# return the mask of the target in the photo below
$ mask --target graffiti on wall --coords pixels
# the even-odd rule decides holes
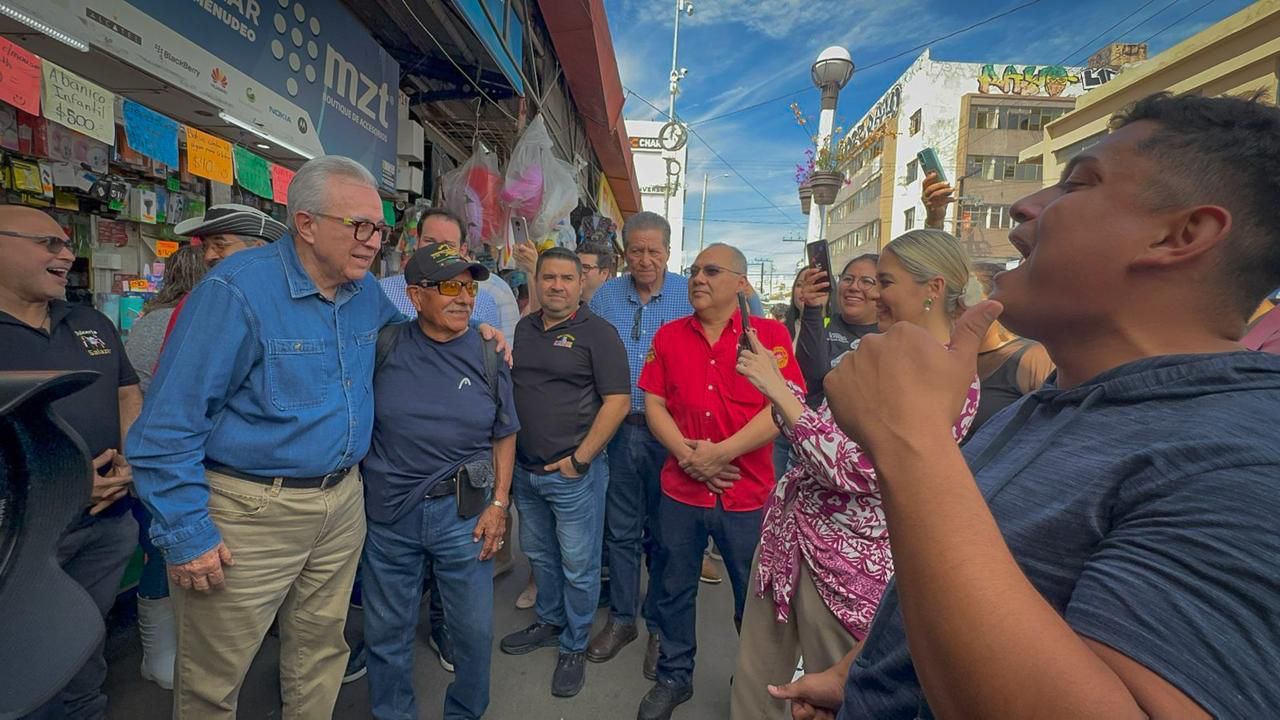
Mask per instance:
[[[993,94],[997,92],[1007,95],[1057,97],[1062,95],[1068,87],[1081,82],[1081,77],[1073,70],[1060,65],[1044,66],[1025,66],[1020,69],[1013,65],[1007,65],[998,75],[994,64],[985,64],[977,79],[979,94]]]
[[[901,85],[896,85],[880,99],[853,130],[850,134],[850,143],[856,147],[865,142],[872,133],[889,119],[897,115],[901,105]]]
[[[1083,88],[1087,90],[1093,89],[1107,83],[1117,75],[1119,71],[1117,69],[1109,67],[1099,67],[1095,68],[1087,68],[1082,71],[1081,80]]]

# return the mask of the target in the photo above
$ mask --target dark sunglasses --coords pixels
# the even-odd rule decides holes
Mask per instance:
[[[692,265],[688,268],[688,277],[691,279],[696,278],[701,272],[709,278],[714,278],[723,273],[731,273],[736,275],[745,276],[747,273],[738,271],[712,264],[709,264],[704,266]]]
[[[479,290],[479,282],[474,280],[467,281],[449,280],[435,282],[431,281],[421,281],[417,286],[428,289],[434,288],[442,295],[448,297],[457,297],[465,289],[469,295],[473,297],[477,295]]]

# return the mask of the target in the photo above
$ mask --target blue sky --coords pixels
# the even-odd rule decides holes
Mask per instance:
[[[1020,5],[1027,0],[974,0],[964,3],[935,0],[695,0],[695,15],[681,19],[680,64],[690,70],[677,101],[677,112],[707,143],[691,137],[685,226],[687,238],[696,238],[703,172],[711,172],[706,231],[707,242],[720,241],[740,246],[748,258],[773,257],[779,272],[791,272],[803,244],[782,242],[784,235],[804,236],[806,217],[799,212],[793,171],[810,142],[787,106],[795,100],[809,116],[817,116],[819,98],[808,77],[809,67],[823,47],[841,45],[849,49],[859,69],[840,97],[839,118],[855,122],[919,54],[917,50],[883,63],[887,58]],[[1083,65],[1089,55],[1111,42],[1149,42],[1152,56],[1251,4],[1242,0],[1112,0],[1043,0],[1003,18],[930,47],[935,60]],[[666,111],[675,0],[605,0],[623,85]],[[755,110],[700,124],[706,119],[803,88],[804,92]],[[625,116],[632,119],[659,119],[658,113],[633,96],[626,101]],[[1101,37],[1097,36],[1134,11],[1136,15]],[[707,144],[718,151],[731,168],[714,157]]]

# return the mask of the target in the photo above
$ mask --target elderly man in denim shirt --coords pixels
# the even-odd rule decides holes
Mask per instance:
[[[289,188],[291,238],[236,254],[218,265],[192,293],[165,350],[142,413],[127,439],[138,491],[154,517],[151,536],[164,555],[175,595],[179,639],[173,711],[176,717],[234,718],[239,686],[274,617],[280,617],[283,718],[314,718],[331,716],[349,652],[342,633],[365,529],[362,489],[356,466],[369,449],[373,418],[372,375],[377,334],[382,325],[402,317],[367,271],[387,232],[375,181],[366,169],[345,157],[325,156],[304,164]]]

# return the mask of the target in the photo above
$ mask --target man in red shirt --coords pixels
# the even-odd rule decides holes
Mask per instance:
[[[692,676],[696,646],[696,597],[703,550],[710,534],[722,554],[734,590],[735,622],[740,625],[753,555],[759,539],[763,508],[775,484],[771,445],[778,432],[767,399],[735,371],[743,325],[736,295],[748,288],[746,259],[738,249],[719,243],[706,247],[690,269],[689,298],[695,314],[666,324],[657,332],[637,385],[645,392],[646,419],[653,434],[670,453],[662,469],[657,542],[665,562],[659,611],[661,644],[656,683],[639,707],[638,720],[667,720],[675,707],[692,697]],[[772,350],[785,377],[804,387],[785,326],[771,319],[750,318],[763,346]]]

